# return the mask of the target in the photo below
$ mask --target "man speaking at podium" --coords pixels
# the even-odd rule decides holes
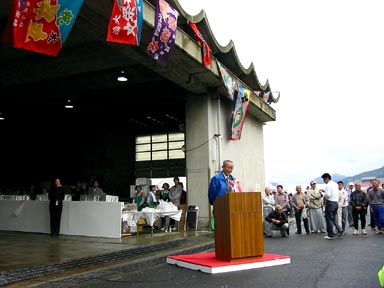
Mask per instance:
[[[222,166],[222,170],[216,175],[211,178],[208,192],[209,202],[212,206],[215,200],[215,199],[227,193],[232,192],[241,191],[239,184],[231,174],[234,167],[233,161],[229,160],[224,160]]]
[[[222,165],[222,169],[218,174],[211,178],[208,193],[209,202],[213,207],[211,218],[211,226],[215,233],[215,257],[220,260],[227,261],[246,259],[263,255],[264,251],[263,243],[264,243],[262,224],[261,193],[232,193],[235,192],[243,192],[238,182],[231,174],[235,164],[230,160],[225,160]]]

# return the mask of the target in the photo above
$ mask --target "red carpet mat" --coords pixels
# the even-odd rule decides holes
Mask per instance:
[[[203,272],[212,274],[221,273],[267,267],[286,264],[290,264],[290,256],[286,256],[274,254],[264,254],[262,258],[256,259],[245,260],[241,260],[234,262],[224,261],[216,259],[215,252],[208,252],[206,253],[190,254],[171,256],[167,256],[167,263],[172,264],[194,270],[199,270]]]

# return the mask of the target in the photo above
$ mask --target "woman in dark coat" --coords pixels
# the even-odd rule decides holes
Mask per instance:
[[[65,192],[61,184],[60,178],[56,178],[54,184],[51,188],[48,195],[49,201],[50,223],[51,236],[52,235],[59,235],[60,231],[60,227],[61,217],[63,206],[63,201],[65,196]]]

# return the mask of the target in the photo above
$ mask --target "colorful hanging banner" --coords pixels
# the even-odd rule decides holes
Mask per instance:
[[[115,0],[114,3],[111,16],[108,27],[107,37],[107,41],[139,46],[140,42],[141,33],[143,20],[143,0]]]
[[[252,91],[257,95],[255,96],[261,97],[262,93],[261,95],[262,91]]]
[[[177,21],[179,13],[169,4],[163,0],[158,0],[157,5],[155,23],[154,28],[152,34],[151,41],[148,46],[147,49],[148,54],[152,56],[156,60],[163,63],[166,63],[168,59],[176,38],[177,25]]]
[[[246,89],[243,87],[239,85],[239,89],[238,93],[232,114],[232,115],[231,127],[230,140],[240,140],[241,136],[242,130],[248,109],[250,100],[250,90]]]
[[[192,29],[194,32],[197,39],[201,44],[202,45],[203,63],[206,67],[207,66],[211,63],[211,50],[208,44],[203,37],[199,30],[197,26],[194,22],[189,21],[189,25]]]
[[[269,91],[263,91],[262,98],[264,102],[268,103],[271,95],[271,92]]]
[[[14,47],[53,56],[57,56],[60,51],[72,28],[82,4],[84,0],[12,0],[11,11],[6,30],[3,40]]]
[[[218,61],[217,62],[218,66],[223,84],[225,85],[227,92],[227,96],[230,100],[234,101],[238,89],[238,85],[237,81],[230,76],[226,68]]]

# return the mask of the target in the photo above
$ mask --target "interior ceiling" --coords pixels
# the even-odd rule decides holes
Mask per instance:
[[[177,130],[184,121],[184,100],[186,92],[177,81],[177,71],[174,72],[176,81],[168,79],[170,67],[163,67],[148,56],[145,51],[146,44],[144,40],[140,46],[125,45],[106,41],[106,30],[113,2],[112,0],[95,1],[85,0],[70,34],[58,56],[54,57],[14,48],[1,41],[0,46],[0,111],[6,118],[6,123],[17,125],[23,123],[28,119],[28,123],[45,123],[47,119],[64,122],[73,121],[81,125],[89,125],[90,119],[97,124],[118,128],[122,123],[125,130],[140,133],[168,130]],[[1,0],[0,5],[0,33],[4,33],[8,17],[11,0]],[[74,100],[75,108],[70,111],[64,110],[64,105],[68,98]],[[150,39],[151,28],[144,25],[141,39]],[[120,71],[125,71],[128,82],[117,82],[116,78]]]

